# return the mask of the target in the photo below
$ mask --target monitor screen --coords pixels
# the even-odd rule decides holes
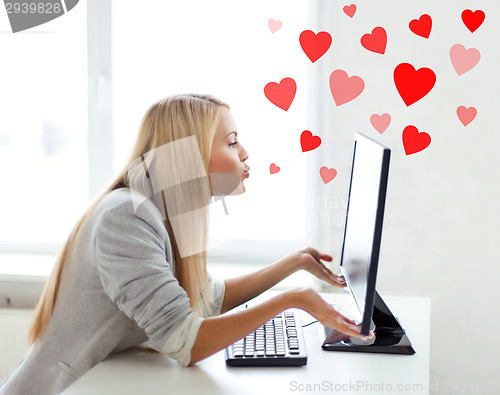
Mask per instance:
[[[361,323],[361,334],[369,334],[375,293],[375,287],[383,219],[390,154],[390,149],[361,134],[356,133],[354,142],[353,155],[345,221],[344,236],[340,266],[347,283],[346,290],[349,296],[353,298],[353,312],[355,320]]]

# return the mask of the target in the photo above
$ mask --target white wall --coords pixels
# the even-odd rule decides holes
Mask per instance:
[[[498,286],[500,249],[497,230],[500,214],[497,204],[500,196],[498,147],[500,142],[498,130],[499,84],[498,79],[500,2],[488,1],[355,1],[358,10],[352,19],[343,14],[342,7],[346,2],[325,1],[316,2],[320,11],[316,30],[326,30],[333,35],[332,49],[310,68],[318,75],[318,133],[327,134],[328,153],[324,152],[321,160],[338,168],[338,178],[323,188],[314,199],[318,203],[330,198],[331,206],[324,211],[332,217],[343,212],[345,205],[335,206],[345,197],[353,132],[359,131],[389,146],[392,154],[380,264],[378,289],[381,294],[426,295],[432,299],[431,333],[431,388],[440,392],[477,393],[484,389],[499,388],[500,380],[496,372],[500,342],[495,332],[500,323],[496,304],[500,299]],[[407,108],[397,91],[393,79],[393,69],[402,62],[433,69],[437,77],[433,90],[418,102]],[[339,68],[365,79],[365,90],[357,99],[339,107],[334,104],[328,85],[329,74]],[[481,58],[476,67],[459,77],[453,68],[448,54],[455,43],[480,50]],[[432,143],[424,151],[407,156],[402,145],[402,131],[408,125],[414,125],[431,135]],[[377,26],[385,27],[388,37],[385,55],[369,52],[360,45],[360,38]],[[484,10],[486,16],[484,24],[472,34],[461,21],[461,12],[468,8]],[[434,23],[428,40],[409,31],[408,23],[423,14],[430,14]],[[333,237],[336,249],[340,247],[342,228],[333,224],[324,225],[322,248],[329,248]],[[370,125],[370,114],[388,113],[393,117],[389,128],[381,135]],[[456,108],[462,106],[477,108],[478,116],[465,128],[457,117]]]

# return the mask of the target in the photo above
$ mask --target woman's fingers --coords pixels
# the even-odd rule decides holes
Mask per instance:
[[[362,335],[360,332],[360,326],[354,325],[344,321],[338,329],[347,334],[351,336],[363,339],[367,339],[367,336]]]
[[[331,272],[330,271],[329,276],[335,280],[340,283],[345,283],[345,278],[343,276],[339,276]]]
[[[355,322],[339,313],[332,305],[327,302],[315,291],[311,289],[307,289],[300,291],[302,297],[300,299],[303,307],[299,306],[298,307],[303,309],[313,316],[324,325],[330,327],[334,328],[346,334],[347,335],[363,339],[368,338],[360,333],[361,326],[355,324]]]
[[[343,276],[339,276],[334,274],[330,271],[326,272],[326,273],[329,279],[333,280],[334,284],[332,285],[336,285],[345,286],[346,282],[345,283],[345,279]]]
[[[357,326],[356,322],[344,316],[344,321],[352,325],[353,325]]]
[[[334,276],[338,277],[327,267],[323,263],[319,261],[315,261],[315,265],[317,265],[329,276]]]
[[[326,261],[331,262],[333,259],[331,255],[327,254],[321,254],[316,250],[311,248],[308,248],[301,251],[309,255],[307,260],[308,264],[306,265],[308,266],[307,270],[321,279],[322,279],[334,286],[345,286],[345,280],[343,276],[339,276],[333,273],[330,269],[326,267],[324,263],[320,261],[320,259]],[[320,270],[318,273],[318,268]]]
[[[330,262],[334,259],[331,255],[324,253],[320,253],[317,249],[310,247],[308,247],[301,250],[301,252],[306,253],[312,256],[315,260],[319,262],[320,259],[323,260]]]
[[[360,327],[359,327],[354,324],[350,323],[345,320],[345,317],[338,313],[336,317],[334,319],[335,323],[328,326],[331,326],[337,329],[343,333],[347,335],[356,337],[361,338],[366,337],[360,334]]]
[[[352,336],[363,339],[367,339],[367,336],[360,334],[361,326],[357,324],[352,320],[346,317],[340,313],[334,308],[330,304],[330,306],[333,311],[334,317],[330,316],[330,319],[333,318],[334,324],[327,324],[327,326],[333,327],[347,335]],[[370,337],[374,335],[370,334]]]
[[[339,285],[344,286],[345,284],[345,280],[343,276],[339,276],[335,274],[321,262],[318,262],[324,272],[329,279],[333,280],[334,283],[331,285]]]
[[[361,327],[361,325],[355,323],[351,320],[344,317],[344,323],[345,327],[349,330],[354,332],[355,333],[349,332],[347,332],[339,328],[339,330],[341,330],[345,333],[360,338],[364,340],[371,339],[375,336],[374,335],[373,331],[369,332],[368,336],[363,335],[360,333]]]

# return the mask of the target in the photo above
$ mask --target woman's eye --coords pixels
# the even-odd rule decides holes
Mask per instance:
[[[238,144],[237,140],[236,142],[230,143],[229,146],[236,146]]]

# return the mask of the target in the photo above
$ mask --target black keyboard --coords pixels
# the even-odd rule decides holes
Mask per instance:
[[[300,317],[300,311],[295,308],[290,308],[278,314],[261,327],[226,348],[226,362],[227,366],[250,367],[287,366],[299,366],[306,365],[307,361],[307,355],[304,337]],[[246,304],[243,308],[247,308]]]

